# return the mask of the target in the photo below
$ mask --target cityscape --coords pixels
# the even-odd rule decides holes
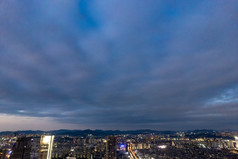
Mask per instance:
[[[49,132],[29,131],[7,132],[1,132],[0,141],[0,158],[3,159],[81,159],[190,159],[194,158],[201,159],[234,159],[238,158],[238,131],[221,131],[205,130],[183,131],[160,131],[146,130],[124,131],[120,131],[86,130],[82,131],[76,130],[57,130]],[[58,135],[51,135],[54,133]]]
[[[238,0],[0,0],[0,159],[238,159]]]

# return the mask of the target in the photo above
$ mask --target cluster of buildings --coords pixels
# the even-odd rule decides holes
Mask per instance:
[[[58,135],[55,136],[51,135],[24,135],[0,136],[0,159],[75,159],[184,159],[188,158],[213,159],[226,159],[238,158],[238,137],[233,134],[219,134],[219,137],[203,137],[193,132],[189,135],[183,132],[178,132],[174,134],[138,134],[134,135],[128,134],[109,136],[94,136],[90,134],[85,137],[76,136]]]
[[[95,137],[91,135],[85,138],[81,137],[58,136],[48,135],[44,135],[40,136],[36,135],[29,135],[27,136],[22,136],[14,137],[10,136],[2,137],[0,140],[0,159],[119,159],[117,158],[124,159],[129,159],[128,154],[126,151],[126,145],[120,141],[121,137],[112,136],[108,136],[103,138],[99,137]],[[120,145],[117,144],[120,143]]]
[[[52,150],[53,148],[54,136],[48,135],[43,135],[39,138],[40,137],[28,137],[24,136],[16,137],[2,138],[1,143],[1,147],[0,158],[3,159],[9,159],[7,158],[14,159],[51,159]]]
[[[179,134],[175,135],[139,135],[132,137],[131,144],[132,148],[136,154],[137,158],[144,159],[191,159],[195,158],[204,159],[234,159],[238,158],[238,137],[234,136],[233,137],[229,136],[224,136],[224,138],[210,138],[206,137],[192,138],[188,138],[184,135]]]

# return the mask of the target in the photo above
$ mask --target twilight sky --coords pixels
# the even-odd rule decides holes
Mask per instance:
[[[73,129],[141,129],[148,128],[162,130],[199,129],[203,128],[222,129],[238,129],[238,5],[238,1],[234,0],[19,0],[0,0],[0,130],[37,129],[47,130],[64,128]]]

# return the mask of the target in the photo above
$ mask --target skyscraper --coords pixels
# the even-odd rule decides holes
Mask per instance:
[[[31,145],[31,138],[25,137],[21,137],[19,138],[18,138],[14,146],[13,145],[12,153],[10,158],[13,159],[30,159]]]
[[[47,135],[43,135],[42,137],[41,135],[40,146],[39,159],[51,159],[52,150],[53,146],[54,136]]]
[[[116,137],[112,136],[108,136],[107,138],[106,149],[106,159],[116,159]]]

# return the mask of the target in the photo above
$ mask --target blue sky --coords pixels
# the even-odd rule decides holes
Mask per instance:
[[[0,124],[0,130],[29,129],[37,129],[34,124],[41,120],[38,129],[56,129],[60,128],[81,129],[89,128],[94,129],[139,129],[148,128],[161,130],[196,129],[204,128],[225,129],[237,129],[238,113],[238,98],[237,94],[238,86],[238,1],[230,0],[145,0],[74,0],[54,0],[50,1],[44,0],[12,0],[6,1],[0,0],[0,117],[6,120]],[[25,125],[25,119],[29,119]]]

